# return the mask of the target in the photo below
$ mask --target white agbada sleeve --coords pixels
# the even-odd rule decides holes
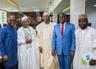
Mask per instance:
[[[29,27],[31,31],[32,37],[32,43],[31,44],[32,48],[31,49],[31,53],[29,54],[30,58],[30,60],[34,61],[32,62],[28,61],[30,62],[30,69],[32,68],[33,69],[39,69],[39,50],[36,44],[36,31],[31,27]],[[32,54],[32,52],[33,52],[33,53]],[[33,65],[33,66],[32,67],[32,65]]]
[[[27,64],[24,63],[28,63],[27,62],[26,58],[27,60],[26,56],[27,57],[26,53],[27,49],[26,48],[25,35],[24,35],[22,27],[18,29],[17,33],[18,37],[17,35],[18,43],[18,51],[17,55],[18,59],[18,69],[26,69],[27,68]]]
[[[92,31],[93,36],[92,34],[93,46],[91,47],[96,48],[96,29],[93,29],[93,33]]]
[[[31,27],[29,28],[33,31],[32,40],[33,41],[32,44],[35,45],[37,50],[39,50],[38,47],[39,49],[38,45],[39,46],[37,43],[36,31],[32,28]]]
[[[36,28],[37,34],[36,41],[37,43],[36,44],[38,48],[42,46],[40,40],[40,30],[38,25]]]
[[[91,59],[95,59],[96,61],[96,29],[92,28],[92,53],[93,53],[91,57]]]
[[[27,42],[23,39],[25,38],[23,34],[22,35],[23,32],[20,28],[17,32],[18,34],[17,39],[18,37],[18,45],[23,44],[25,44]]]

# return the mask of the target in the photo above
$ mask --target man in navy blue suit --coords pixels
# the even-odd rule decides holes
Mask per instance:
[[[60,69],[71,69],[71,62],[74,56],[75,50],[75,28],[73,24],[67,22],[66,19],[66,15],[64,13],[60,13],[59,16],[59,22],[61,23],[56,24],[54,27],[53,35],[52,42],[52,54],[54,57],[56,53],[57,54],[60,67]]]

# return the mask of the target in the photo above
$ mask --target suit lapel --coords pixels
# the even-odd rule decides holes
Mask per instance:
[[[60,24],[59,22],[58,29],[58,33],[60,33],[60,37],[62,37],[61,30]]]

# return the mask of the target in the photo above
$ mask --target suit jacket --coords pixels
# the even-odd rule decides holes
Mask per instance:
[[[63,38],[62,37],[60,25],[60,23],[55,25],[54,28],[52,42],[52,50],[55,50],[57,54],[57,55],[61,55],[63,51],[64,56],[65,55],[70,55],[71,50],[72,51],[75,51],[75,28],[73,24],[65,22],[67,23],[65,24],[64,28],[65,26]]]

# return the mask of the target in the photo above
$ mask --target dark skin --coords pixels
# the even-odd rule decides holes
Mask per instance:
[[[42,47],[39,47],[40,54],[41,53],[43,53],[43,51]]]
[[[59,17],[59,22],[62,24],[64,24],[66,20],[66,16],[62,14],[60,14]],[[70,54],[70,55],[73,59],[75,52],[73,51],[71,51]],[[52,50],[52,56],[55,56],[56,54],[54,50]]]
[[[81,17],[83,18],[79,18],[78,24],[81,29],[86,29],[88,25],[88,19],[86,18]]]
[[[33,18],[31,17],[28,18],[29,24],[31,26],[35,25],[33,23]]]
[[[47,14],[43,14],[43,21],[47,24],[49,24],[49,14],[45,13]]]
[[[22,25],[25,29],[26,28],[29,26],[29,21],[30,20],[26,19],[22,21]]]
[[[7,19],[8,24],[10,27],[14,27],[16,25],[16,21],[15,16],[11,15],[13,16],[9,16],[8,21]]]
[[[0,56],[0,61],[8,61],[8,56],[6,55],[2,56]]]
[[[59,22],[62,24],[64,24],[66,20],[66,16],[65,15],[61,15],[60,13],[59,18]]]
[[[96,60],[92,59],[89,61],[90,66],[91,65],[96,65]]]

